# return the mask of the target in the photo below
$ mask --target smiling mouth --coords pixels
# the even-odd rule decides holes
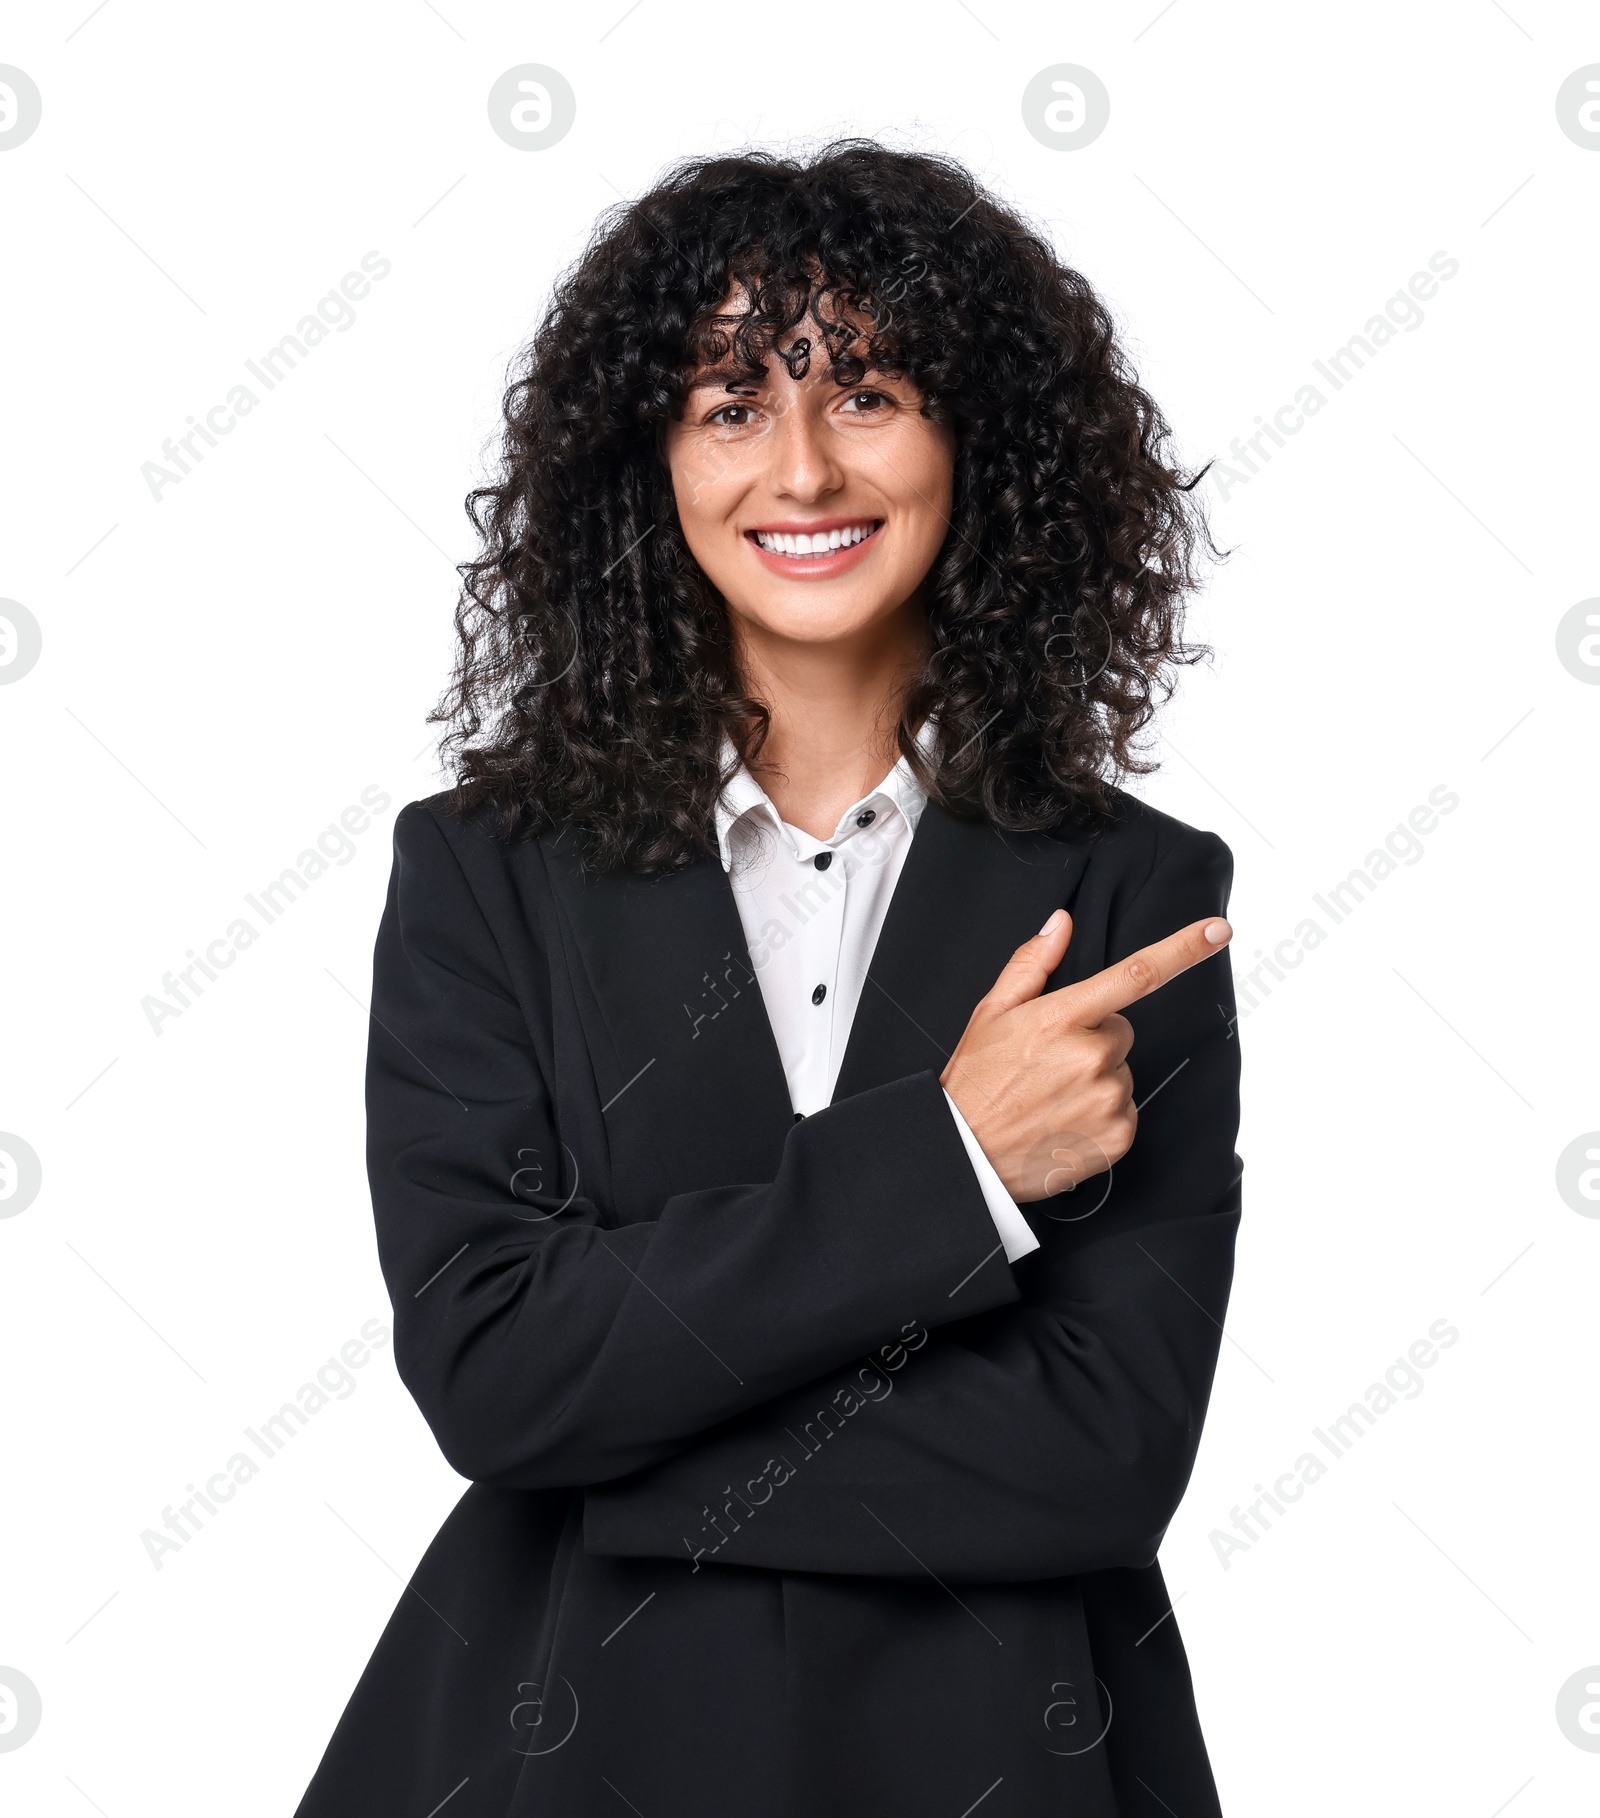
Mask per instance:
[[[808,533],[753,530],[745,534],[767,553],[801,562],[821,558],[869,540],[881,529],[883,520],[861,520]]]

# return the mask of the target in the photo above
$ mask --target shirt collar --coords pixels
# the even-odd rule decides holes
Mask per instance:
[[[914,833],[928,797],[903,755],[876,788],[846,809],[832,838],[824,841],[786,827],[767,793],[741,762],[721,791],[715,807],[715,831],[724,870],[731,870],[734,855],[731,834],[735,825],[753,815],[793,846],[796,832],[814,850],[835,846],[846,837],[852,820],[881,797],[887,798]],[[925,720],[915,736],[919,749],[931,759],[938,739],[932,719]],[[723,768],[736,760],[736,747],[726,738],[722,750]]]

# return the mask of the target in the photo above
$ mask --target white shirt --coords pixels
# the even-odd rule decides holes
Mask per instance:
[[[716,806],[716,834],[797,1115],[808,1115],[830,1104],[868,968],[927,796],[902,758],[876,789],[846,810],[826,842],[783,821],[768,796],[743,765],[730,779]],[[947,1091],[945,1098],[1010,1262],[1040,1246],[1034,1234]]]

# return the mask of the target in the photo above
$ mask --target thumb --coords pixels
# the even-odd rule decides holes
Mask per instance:
[[[1039,996],[1049,977],[1061,963],[1070,942],[1072,930],[1071,918],[1064,909],[1056,909],[1036,936],[1021,945],[1006,964],[981,1006],[992,1014],[1007,1011]]]

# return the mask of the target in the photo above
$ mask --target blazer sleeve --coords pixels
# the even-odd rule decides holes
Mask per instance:
[[[578,1192],[565,1196],[536,1169],[563,1150],[531,1026],[489,925],[442,827],[424,804],[410,804],[396,820],[392,877],[375,949],[367,1073],[368,1167],[381,1263],[394,1307],[396,1365],[454,1469],[474,1480],[521,1488],[589,1485],[640,1470],[708,1430],[893,1338],[919,1316],[953,1320],[1015,1301],[1019,1294],[986,1205],[933,1072],[898,1081],[812,1116],[790,1131],[772,1181],[664,1196],[653,1217],[622,1224]]]
[[[708,1563],[909,1579],[1028,1580],[1151,1563],[1193,1467],[1221,1340],[1240,1204],[1237,1134],[1239,1057],[1227,952],[1204,961],[1128,1011],[1137,1033],[1130,1059],[1141,1114],[1133,1148],[1111,1171],[1067,1195],[1026,1206],[1043,1247],[1016,1265],[1021,1302],[857,1361],[711,1434],[642,1476],[590,1490],[585,1497],[585,1548],[600,1554],[673,1556]],[[1108,962],[1228,904],[1232,856],[1215,834],[1185,831],[1110,929]]]

